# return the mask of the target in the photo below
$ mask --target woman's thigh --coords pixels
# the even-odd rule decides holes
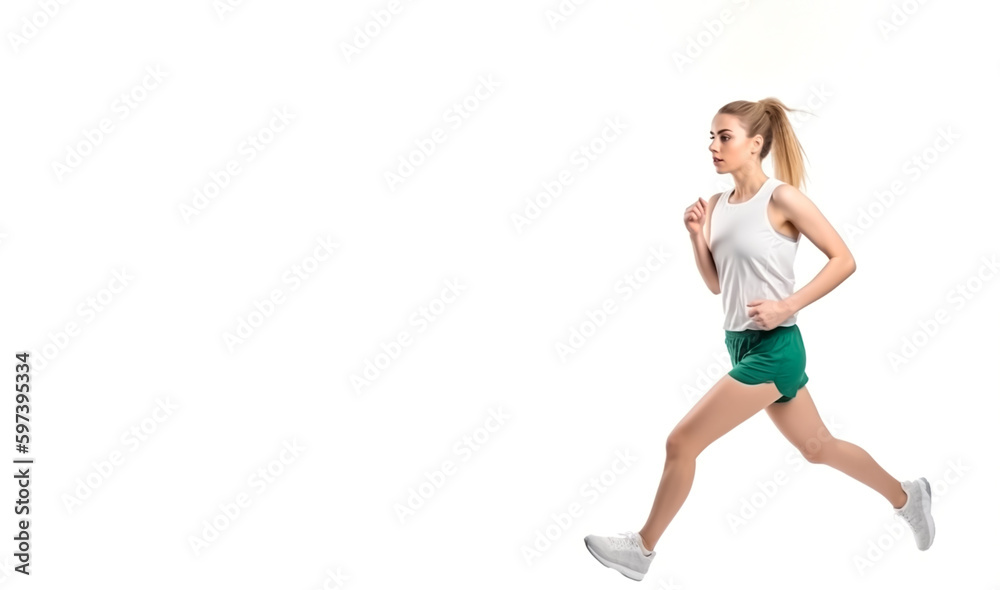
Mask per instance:
[[[672,446],[674,451],[696,456],[711,443],[744,421],[780,398],[781,394],[773,383],[764,383],[756,385],[746,385],[726,374],[699,400],[677,424],[667,439],[668,451]]]
[[[803,386],[797,393],[795,398],[786,403],[777,404],[767,407],[767,413],[779,430],[786,438],[792,444],[806,457],[810,459],[817,457],[826,442],[831,442],[834,438],[823,422],[813,401],[807,387]]]

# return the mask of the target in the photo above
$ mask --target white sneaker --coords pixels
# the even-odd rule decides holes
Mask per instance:
[[[918,549],[923,550],[928,549],[934,540],[935,532],[935,526],[931,511],[931,489],[927,479],[922,477],[916,480],[902,482],[902,486],[907,495],[907,500],[903,507],[894,510],[895,514],[907,522],[913,531]]]
[[[657,552],[653,551],[648,556],[644,553],[639,535],[633,532],[625,532],[613,537],[608,537],[593,535],[588,535],[584,538],[585,544],[592,555],[602,564],[618,571],[629,578],[638,581],[642,580]]]

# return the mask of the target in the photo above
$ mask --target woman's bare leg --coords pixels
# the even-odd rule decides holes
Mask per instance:
[[[678,423],[667,438],[665,468],[647,522],[639,532],[646,548],[652,550],[687,497],[693,482],[696,458],[708,445],[782,396],[773,383],[749,386],[739,382],[726,374],[700,399]]]
[[[767,408],[767,413],[781,432],[802,454],[811,463],[826,464],[867,485],[885,497],[895,509],[902,507],[907,497],[899,481],[886,472],[864,449],[852,443],[834,438],[823,423],[807,388],[803,387],[797,392],[796,397],[786,403],[776,404]]]

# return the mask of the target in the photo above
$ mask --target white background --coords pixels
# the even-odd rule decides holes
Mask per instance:
[[[774,97],[816,116],[791,115],[809,161],[806,192],[846,240],[858,263],[857,273],[797,316],[808,354],[809,389],[833,433],[860,445],[900,480],[927,477],[935,486],[936,543],[921,553],[908,530],[894,540],[890,505],[879,494],[828,466],[805,464],[762,412],[738,427],[699,456],[693,491],[661,540],[644,586],[668,588],[999,588],[997,527],[997,284],[983,262],[998,257],[996,167],[997,4],[985,2],[585,2],[553,26],[559,2],[410,2],[349,59],[343,50],[388,2],[246,2],[223,14],[210,2],[68,2],[46,19],[42,1],[11,0],[3,8],[0,255],[9,459],[14,459],[14,354],[32,350],[31,578],[14,572],[14,463],[3,487],[3,584],[11,587],[206,588],[599,588],[633,583],[594,561],[582,537],[636,530],[644,524],[662,471],[667,433],[730,364],[723,343],[721,303],[700,280],[682,218],[685,207],[732,184],[715,173],[707,148],[712,116],[726,102]],[[276,288],[286,297],[243,343],[230,348],[224,339]],[[575,179],[520,232],[512,219],[565,169]],[[618,309],[566,360],[555,351],[609,297]],[[446,139],[392,190],[385,178],[437,127]],[[351,382],[402,331],[413,339],[359,394]],[[192,218],[181,211],[232,159],[242,170]],[[583,171],[573,156],[617,117],[625,130]],[[449,459],[457,468],[409,517],[397,516],[409,496]],[[615,284],[647,263],[650,247],[670,254],[627,301]],[[275,108],[294,116],[251,161],[239,145],[268,126]],[[60,174],[55,168],[107,117],[113,127],[78,165]],[[814,277],[827,259],[805,238],[796,261],[797,289]],[[617,451],[636,458],[601,494],[583,486],[613,466]],[[497,83],[456,126],[447,117],[484,79]],[[735,533],[728,520],[746,499],[760,507]],[[200,552],[191,546],[213,520],[226,528]],[[316,266],[309,259],[323,237],[340,246]],[[439,313],[424,331],[410,317],[427,305]],[[450,279],[465,287],[450,303],[435,302]],[[298,288],[282,279],[296,265],[312,270]],[[905,190],[885,207],[876,196],[898,181]],[[758,494],[781,470],[787,478],[771,498]],[[574,501],[582,507],[562,531],[550,515],[567,514]],[[279,474],[263,489],[249,478],[267,467]],[[233,519],[223,514],[242,492],[250,500]],[[474,434],[483,444],[470,453],[454,446]],[[508,417],[491,433],[484,429],[497,408]],[[121,94],[141,97],[122,119]],[[296,457],[280,451],[293,440],[303,449]],[[146,428],[143,442],[121,435]],[[101,312],[83,309],[102,296]],[[948,323],[928,325],[939,310]]]

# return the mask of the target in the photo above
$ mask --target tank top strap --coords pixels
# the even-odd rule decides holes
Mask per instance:
[[[763,210],[765,215],[770,199],[774,191],[783,182],[773,177],[771,177],[764,183],[759,191],[751,200],[744,203],[749,205],[754,209],[758,209]]]

